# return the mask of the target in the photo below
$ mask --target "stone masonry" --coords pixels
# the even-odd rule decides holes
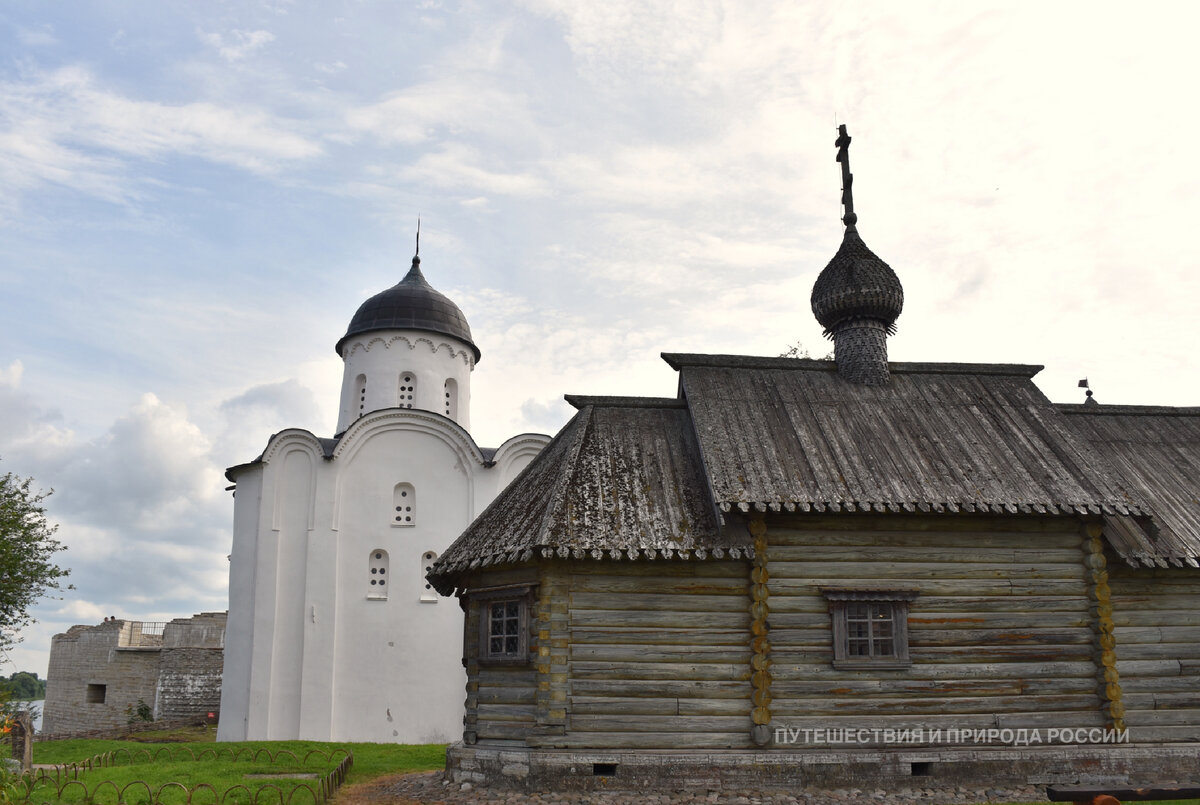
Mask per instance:
[[[109,620],[95,626],[78,625],[52,639],[42,730],[43,734],[61,734],[122,727],[137,719],[137,711],[144,703],[154,720],[172,720],[216,713],[219,706],[226,613],[203,613],[156,626],[139,621]]]

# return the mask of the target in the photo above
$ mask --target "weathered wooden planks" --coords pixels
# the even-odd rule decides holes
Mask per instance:
[[[807,518],[783,517],[770,531],[774,711],[782,723],[801,717],[825,729],[884,721],[915,726],[973,722],[995,727],[998,717],[1028,727],[1041,720],[1053,725],[1100,723],[1085,568],[1075,521],[1068,518],[1030,518],[1020,524],[988,518],[942,518],[935,524],[924,518],[826,518],[828,529]],[[832,667],[829,606],[821,588],[918,590],[919,595],[909,606],[908,643],[912,666],[904,669],[840,671]],[[885,530],[877,533],[866,529],[873,522]]]
[[[1133,569],[1116,562],[1109,564],[1117,661],[1126,707],[1126,721],[1134,741],[1163,741],[1200,740],[1200,571],[1185,569]]]
[[[1088,598],[1102,572],[1111,575],[1113,634],[1128,723],[1136,741],[1200,739],[1200,574],[1189,570],[1134,570],[1116,564],[1089,566],[1074,518],[912,517],[817,517],[768,514],[767,550],[772,726],[835,728],[1088,728],[1106,726],[1093,629],[1098,603]],[[531,645],[537,657],[528,667],[482,667],[468,655],[467,725],[482,740],[563,748],[684,749],[749,748],[751,719],[750,562],[746,560],[664,561],[553,560],[542,564]],[[829,606],[820,588],[917,589],[908,620],[911,667],[886,670],[833,669]]]
[[[569,714],[564,746],[610,747],[659,745],[679,748],[744,745],[749,728],[749,619],[747,603],[747,564],[741,560],[698,563],[594,563],[584,573],[574,567],[569,577]],[[703,566],[704,572],[693,577],[685,571]],[[670,740],[653,737],[671,734]]]

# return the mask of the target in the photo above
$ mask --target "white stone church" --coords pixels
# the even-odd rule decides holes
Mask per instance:
[[[236,489],[219,740],[292,739],[419,743],[448,742],[461,733],[466,680],[462,663],[462,612],[452,599],[439,598],[424,578],[436,558],[550,440],[543,434],[521,434],[492,449],[479,447],[470,434],[471,373],[480,356],[460,307],[427,284],[416,256],[403,281],[363,302],[335,347],[345,364],[338,424],[333,438],[320,438],[305,429],[285,429],[270,438],[261,457],[226,472]]]

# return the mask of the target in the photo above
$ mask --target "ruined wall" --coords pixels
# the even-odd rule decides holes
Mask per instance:
[[[225,613],[203,613],[192,618],[174,620],[163,627],[161,633],[143,634],[143,622],[114,620],[95,626],[76,626],[52,639],[42,730],[43,734],[62,734],[123,727],[132,721],[141,702],[150,708],[155,720],[176,719],[218,711],[220,694]]]
[[[182,719],[219,712],[223,662],[223,648],[226,613],[204,613],[188,619],[178,619],[166,625],[161,656],[155,712],[156,718],[163,720]]]
[[[155,648],[123,648],[119,647],[122,621],[110,621],[97,626],[74,626],[66,633],[53,637],[47,679],[47,691],[43,715],[42,733],[57,734],[124,726],[130,720],[126,708],[136,708],[140,699],[153,707],[159,671],[159,650]]]

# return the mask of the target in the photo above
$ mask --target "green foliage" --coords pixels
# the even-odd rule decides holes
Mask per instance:
[[[37,772],[21,798],[30,802],[83,802],[89,805],[115,805],[119,801],[128,805],[186,805],[195,790],[204,799],[235,805],[270,802],[319,803],[323,801],[322,784],[350,754],[341,747],[328,747],[304,753],[290,751],[277,745],[255,750],[231,744],[202,744],[198,750],[182,745],[142,744],[133,749],[122,748],[94,758],[87,766]]]
[[[777,357],[783,358],[793,358],[812,359],[809,351],[799,341],[795,344],[789,345],[788,349]],[[831,350],[818,360],[830,361],[834,360],[834,351]]]
[[[153,722],[153,710],[143,699],[139,698],[136,705],[132,704],[128,704],[125,709],[128,724],[133,724],[139,722]]]
[[[19,793],[16,776],[10,773],[2,767],[0,767],[0,805],[10,805],[18,800]]]
[[[7,473],[0,477],[0,649],[18,640],[17,633],[33,621],[28,612],[38,600],[50,592],[62,589],[60,583],[70,572],[52,562],[53,555],[66,547],[53,537],[58,527],[48,523],[42,503],[50,493],[32,491],[32,480]]]
[[[446,745],[415,745],[352,743],[344,744],[307,741],[257,741],[253,742],[148,744],[135,741],[92,739],[73,739],[34,743],[34,764],[58,764],[80,762],[96,755],[123,749],[131,753],[168,749],[186,748],[199,757],[203,751],[250,749],[253,753],[265,749],[274,755],[285,750],[302,759],[312,749],[327,753],[343,749],[350,751],[355,759],[347,780],[349,784],[363,782],[385,774],[436,770],[444,767]],[[172,779],[157,762],[143,770],[143,778],[150,784],[160,786]],[[214,777],[206,781],[216,786],[223,778]]]
[[[5,694],[13,701],[31,701],[45,699],[46,681],[39,679],[37,674],[33,672],[16,672],[7,678],[0,675],[0,695]]]

